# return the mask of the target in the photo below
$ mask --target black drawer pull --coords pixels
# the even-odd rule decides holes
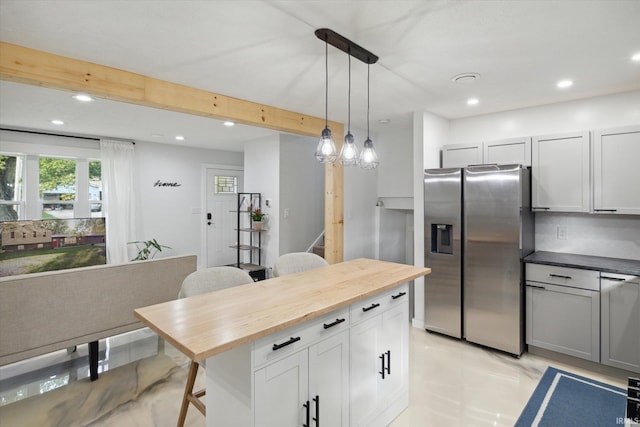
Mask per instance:
[[[594,212],[617,212],[617,209],[594,209]]]
[[[394,300],[403,296],[406,295],[406,292],[400,292],[400,293],[396,295],[392,295],[392,299],[394,299]]]
[[[627,279],[621,278],[617,278],[605,276],[601,276],[601,279],[615,281],[621,282],[626,280]]]
[[[273,351],[275,351],[282,348],[294,343],[298,341],[302,338],[298,337],[291,337],[289,340],[281,344],[274,344],[272,348]]]
[[[303,424],[303,427],[311,427],[310,424],[310,404],[308,400],[303,405],[306,411],[306,415],[305,417],[306,423]]]
[[[382,353],[379,357],[380,360],[381,358],[381,371],[379,371],[379,374],[381,374],[381,378],[384,379],[385,379],[385,374],[386,370],[385,365],[385,353]]]
[[[316,425],[316,427],[320,427],[320,423],[319,416],[320,412],[319,405],[320,407],[319,399],[319,395],[315,395],[317,396],[312,400],[316,403],[315,413],[316,415],[317,416],[313,417],[313,421],[315,421]]]
[[[546,288],[542,286],[539,286],[527,284],[526,286],[531,288],[542,289],[542,290],[546,290]]]
[[[533,207],[530,209],[535,210],[550,210],[550,208],[548,207]]]
[[[347,319],[343,318],[340,318],[342,319],[337,319],[333,322],[329,324],[323,324],[324,329],[328,329],[341,323],[345,321]]]
[[[571,276],[559,275],[553,274],[549,274],[550,277],[560,278],[567,279],[572,279],[572,277]]]
[[[371,310],[375,308],[380,306],[380,304],[378,303],[373,303],[368,307],[364,307],[362,308],[363,312],[366,312]]]
[[[391,350],[389,350],[386,352],[387,358],[387,365],[386,370],[387,368],[387,374],[389,375],[391,374],[390,370],[391,364]]]

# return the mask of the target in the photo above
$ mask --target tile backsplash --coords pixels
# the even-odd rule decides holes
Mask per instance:
[[[605,215],[558,213],[535,213],[535,246],[537,251],[546,251],[629,259],[640,260],[640,216],[624,215]]]

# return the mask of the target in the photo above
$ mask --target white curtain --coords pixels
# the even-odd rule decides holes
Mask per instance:
[[[111,264],[128,262],[130,260],[128,242],[135,241],[134,230],[135,223],[133,174],[134,154],[134,143],[102,139],[100,143],[102,163],[103,197],[103,207],[106,218],[106,228],[107,262]]]

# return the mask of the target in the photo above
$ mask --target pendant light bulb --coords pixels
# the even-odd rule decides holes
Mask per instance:
[[[316,149],[315,156],[318,161],[322,163],[334,163],[337,157],[336,147],[332,135],[331,130],[326,126],[322,133]]]
[[[333,139],[331,131],[328,127],[328,43],[325,38],[325,127],[321,133],[321,136],[316,149],[315,156],[318,161],[322,163],[333,163],[337,160],[337,155],[335,143]]]
[[[339,161],[344,166],[349,166],[356,165],[358,161],[358,150],[355,143],[354,138],[350,131],[350,105],[351,83],[351,56],[348,51],[349,66],[348,71],[349,78],[348,93],[348,122],[347,133],[344,138],[344,142],[340,152]]]
[[[364,169],[375,169],[379,164],[378,157],[374,149],[372,140],[368,138],[364,143],[364,147],[360,155],[359,162],[359,166]]]
[[[340,161],[343,166],[349,166],[356,165],[358,160],[358,150],[356,145],[352,134],[349,132],[345,136],[343,145],[340,154]]]
[[[379,163],[378,157],[374,149],[372,141],[369,136],[370,101],[369,91],[370,85],[370,75],[369,64],[367,67],[367,138],[364,143],[363,149],[358,162],[360,167],[364,169],[376,169]]]

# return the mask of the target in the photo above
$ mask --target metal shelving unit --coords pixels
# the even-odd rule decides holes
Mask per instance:
[[[237,262],[233,265],[246,271],[256,280],[264,280],[266,277],[266,271],[265,267],[261,265],[261,233],[265,230],[259,230],[254,227],[254,223],[250,214],[253,209],[261,208],[261,193],[237,193],[237,218],[236,229],[237,237],[236,244],[229,246],[237,250]]]

